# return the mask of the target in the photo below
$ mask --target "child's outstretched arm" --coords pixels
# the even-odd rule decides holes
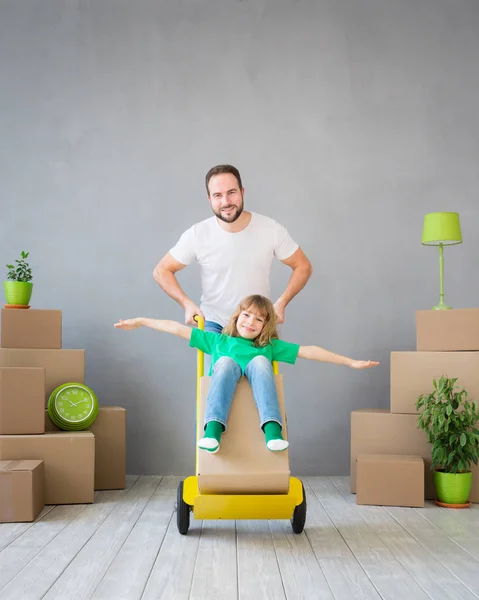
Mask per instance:
[[[168,320],[161,320],[149,318],[137,317],[139,318],[135,318],[124,320],[120,320],[114,324],[115,328],[127,330],[136,329],[143,326],[167,333],[169,333],[183,338],[187,340],[190,340],[192,328],[181,324],[179,322]]]
[[[344,365],[357,369],[361,369],[370,368],[378,365],[380,363],[376,361],[362,361],[356,360],[333,353],[317,346],[300,346],[298,354],[298,357],[307,359]]]

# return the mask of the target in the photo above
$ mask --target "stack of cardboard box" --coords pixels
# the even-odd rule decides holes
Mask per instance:
[[[423,495],[426,499],[435,499],[433,475],[431,468],[431,449],[425,433],[417,427],[418,415],[415,404],[421,393],[430,393],[433,388],[433,379],[439,379],[442,375],[458,378],[457,384],[467,390],[470,399],[479,402],[479,308],[472,309],[424,310],[416,311],[416,351],[391,351],[390,392],[390,410],[368,409],[353,411],[351,417],[351,493],[358,493],[357,501],[362,504],[365,497],[370,504],[383,503],[411,506],[419,506],[418,499],[421,495],[421,480],[418,469],[414,478],[408,481],[399,475],[406,456],[411,456],[410,460],[423,459],[424,468]],[[479,502],[479,468],[472,464],[473,482],[470,498],[471,502]],[[386,467],[391,475],[389,479],[384,475]],[[409,489],[408,495],[403,494],[405,486]],[[389,457],[385,467],[384,456]],[[386,498],[388,502],[375,502]]]
[[[95,489],[120,489],[125,487],[126,445],[125,441],[126,411],[119,407],[101,407],[96,421],[88,431],[76,432],[59,431],[50,421],[46,408],[50,394],[60,384],[68,382],[84,383],[84,349],[62,349],[62,312],[58,310],[20,309],[1,309],[0,378],[0,474],[13,473],[25,468],[37,469],[34,463],[25,466],[25,461],[42,461],[44,469],[44,504],[92,503]],[[0,476],[0,494],[8,506],[9,520],[29,520],[19,518],[21,507],[11,489],[15,479]],[[32,474],[31,494],[41,494]],[[38,498],[33,497],[32,502],[38,508]]]

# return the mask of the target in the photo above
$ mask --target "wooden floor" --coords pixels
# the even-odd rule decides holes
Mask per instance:
[[[182,536],[177,532],[174,508],[179,477],[130,477],[127,490],[97,492],[94,505],[47,506],[34,524],[0,524],[0,600],[42,598],[68,600],[80,598],[111,599],[246,599],[256,600],[307,599],[470,600],[479,598],[479,504],[465,510],[447,510],[430,503],[423,509],[364,507],[355,505],[355,496],[349,494],[349,477],[303,477],[309,507],[305,530],[300,536],[292,533],[289,521],[192,521],[188,536]]]

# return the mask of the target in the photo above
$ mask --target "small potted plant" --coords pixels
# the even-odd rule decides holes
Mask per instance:
[[[7,281],[4,282],[4,289],[6,301],[5,307],[10,308],[29,308],[29,304],[33,288],[31,268],[26,260],[30,253],[22,251],[21,258],[16,260],[16,265],[8,264],[6,265],[9,270],[7,276]]]
[[[471,463],[477,464],[479,453],[479,431],[477,427],[479,412],[475,402],[468,400],[467,391],[456,386],[457,378],[442,376],[439,381],[433,380],[433,391],[428,394],[421,394],[415,404],[419,413],[418,427],[426,432],[428,440],[432,447],[432,467],[434,475],[437,503],[442,506],[458,508],[467,507],[471,504],[468,500],[472,483]]]

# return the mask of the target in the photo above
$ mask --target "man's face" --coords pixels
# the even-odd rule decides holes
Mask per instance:
[[[244,189],[240,189],[236,178],[233,174],[227,173],[212,176],[208,184],[209,192],[208,198],[212,209],[217,218],[227,223],[232,223],[238,219],[243,210],[243,197]]]

